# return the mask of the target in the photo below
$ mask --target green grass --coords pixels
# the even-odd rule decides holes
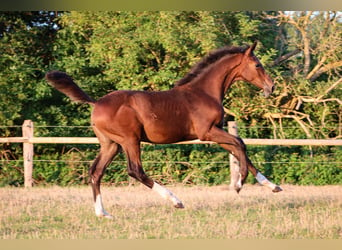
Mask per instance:
[[[103,187],[103,199],[106,210],[113,215],[113,220],[98,218],[94,215],[92,198],[90,187],[72,187],[68,188],[54,187],[36,187],[31,189],[17,188],[0,188],[0,239],[342,239],[342,186],[284,186],[284,192],[275,194],[266,188],[255,185],[246,185],[239,195],[227,190],[226,186],[207,187],[203,186],[189,187],[169,187],[184,203],[186,209],[176,209],[170,204],[145,187],[139,185],[127,187]]]

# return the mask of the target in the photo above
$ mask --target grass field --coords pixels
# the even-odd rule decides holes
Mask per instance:
[[[342,239],[342,186],[283,186],[284,192],[274,194],[269,189],[256,185],[245,185],[239,196],[225,186],[207,187],[183,187],[179,186],[169,187],[184,203],[186,209],[175,209],[166,201],[162,200],[159,196],[143,186],[138,185],[127,187],[102,187],[105,209],[114,216],[113,220],[97,218],[94,214],[90,187],[72,187],[68,188],[56,187],[36,187],[31,189],[17,188],[0,188],[0,239],[148,239],[152,238],[163,239]]]

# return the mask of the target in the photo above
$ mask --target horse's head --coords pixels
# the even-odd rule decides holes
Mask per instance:
[[[241,63],[238,68],[238,77],[234,80],[243,80],[249,82],[258,87],[264,90],[265,97],[268,97],[274,90],[274,85],[273,81],[267,73],[258,59],[253,52],[258,42],[256,42],[248,48],[244,53]]]

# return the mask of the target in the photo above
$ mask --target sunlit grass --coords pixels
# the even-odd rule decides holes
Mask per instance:
[[[342,239],[342,186],[284,186],[284,192],[275,194],[266,188],[255,185],[246,185],[239,195],[229,190],[224,186],[210,187],[169,187],[184,203],[186,209],[176,209],[170,204],[145,187],[140,185],[127,187],[106,187],[102,189],[105,208],[113,216],[113,220],[98,218],[94,215],[92,198],[90,187],[73,187],[69,188],[53,187],[46,188],[36,187],[32,189],[14,188],[0,188],[0,239],[6,239],[155,239],[279,239]]]

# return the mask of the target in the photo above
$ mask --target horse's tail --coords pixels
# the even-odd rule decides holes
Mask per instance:
[[[48,82],[55,88],[66,95],[73,101],[84,103],[94,104],[95,100],[88,96],[73,80],[70,76],[63,72],[57,71],[51,71],[47,73],[45,77]]]

